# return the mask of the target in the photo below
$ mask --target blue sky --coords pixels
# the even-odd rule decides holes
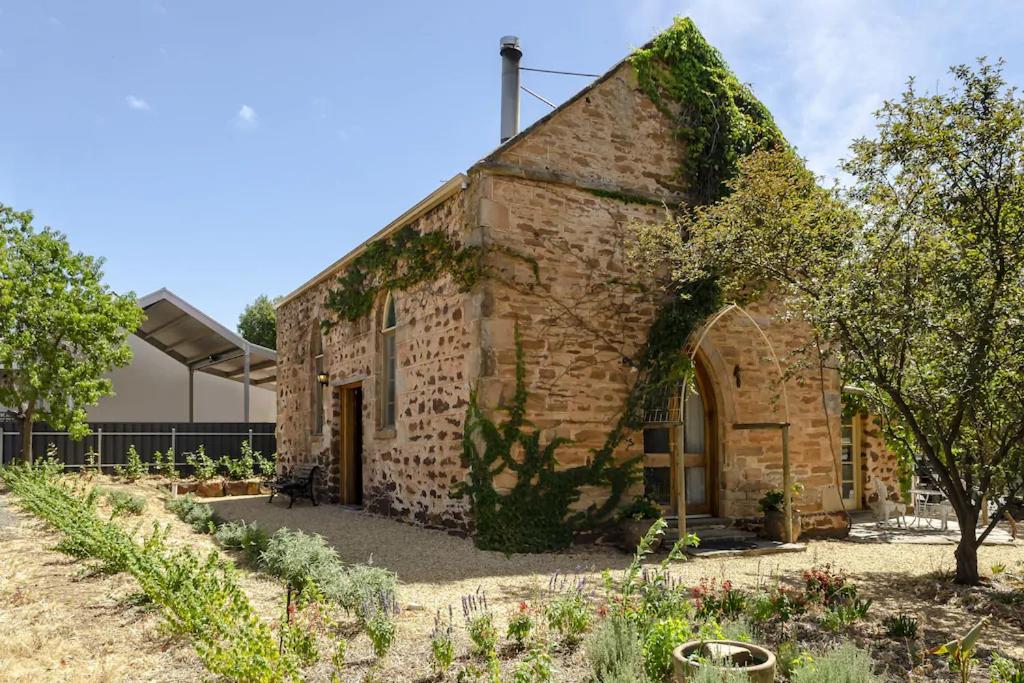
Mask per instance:
[[[947,67],[983,55],[1006,57],[1008,80],[1024,85],[1024,50],[1019,39],[1024,7],[1016,2],[675,1],[657,0],[470,2],[276,2],[224,0],[90,2],[42,0],[0,1],[0,202],[36,212],[37,221],[67,232],[75,248],[107,257],[107,280],[116,289],[144,294],[165,285],[232,327],[245,303],[261,293],[286,294],[495,146],[498,136],[499,36],[520,35],[526,66],[601,73],[680,14],[689,15],[775,115],[783,131],[819,173],[832,175],[851,138],[871,132],[873,112],[884,98],[896,97],[910,74],[926,89],[947,83]],[[556,103],[565,100],[587,80],[525,73],[523,83]],[[524,126],[548,109],[524,94],[522,115]]]

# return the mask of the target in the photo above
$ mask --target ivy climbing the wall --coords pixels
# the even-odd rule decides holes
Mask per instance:
[[[474,541],[478,548],[507,552],[540,552],[565,548],[571,544],[576,532],[593,526],[603,515],[604,505],[573,511],[573,504],[580,500],[583,486],[607,487],[612,498],[618,501],[633,481],[637,457],[620,463],[608,458],[573,467],[561,467],[555,452],[569,440],[556,437],[542,445],[540,431],[532,428],[526,417],[525,359],[516,326],[516,356],[515,393],[502,421],[491,421],[480,409],[475,391],[471,395],[464,428],[462,462],[468,471],[468,479],[454,485],[453,498],[467,497],[476,527]],[[495,488],[494,478],[506,471],[514,473],[515,480],[508,492],[502,493]]]
[[[434,281],[443,275],[449,275],[460,291],[467,291],[480,280],[484,272],[481,246],[459,245],[443,231],[420,232],[411,226],[405,226],[389,236],[372,242],[353,261],[338,279],[337,286],[327,292],[326,307],[337,315],[338,319],[351,322],[369,314],[379,293],[393,290],[406,290],[421,283]],[[339,321],[326,319],[322,323],[327,330]]]

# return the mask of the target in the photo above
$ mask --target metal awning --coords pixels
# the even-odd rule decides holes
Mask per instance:
[[[249,422],[249,386],[258,386],[275,389],[277,368],[275,351],[248,341],[182,299],[165,287],[139,299],[138,303],[145,313],[147,318],[134,334],[186,366],[189,372],[189,420],[194,420],[193,375],[198,371],[243,383],[244,421]]]

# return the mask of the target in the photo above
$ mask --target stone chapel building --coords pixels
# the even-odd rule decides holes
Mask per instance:
[[[562,105],[447,182],[371,237],[369,244],[409,225],[418,231],[443,231],[461,243],[503,245],[536,259],[537,282],[521,287],[486,278],[464,293],[447,277],[404,291],[383,292],[367,317],[322,331],[327,291],[365,247],[365,243],[302,285],[278,303],[278,445],[281,468],[300,462],[319,462],[325,474],[318,485],[324,498],[422,525],[458,529],[470,527],[465,500],[450,498],[451,486],[466,476],[459,457],[467,402],[474,387],[485,411],[505,405],[514,389],[515,354],[514,329],[518,323],[526,364],[529,420],[548,437],[559,435],[573,440],[558,451],[561,463],[578,464],[600,446],[622,407],[632,378],[628,358],[643,344],[657,307],[649,297],[632,291],[609,292],[604,284],[624,274],[631,223],[662,220],[664,207],[682,201],[678,173],[684,151],[672,135],[672,125],[639,88],[633,66],[624,60]],[[686,514],[734,518],[757,517],[757,499],[783,482],[779,432],[736,429],[736,424],[786,420],[778,395],[780,377],[758,325],[780,359],[807,341],[804,329],[781,319],[779,302],[763,301],[746,309],[754,321],[737,311],[726,314],[709,330],[696,352],[698,386],[685,399],[685,431],[673,424],[653,423],[621,446],[621,458],[643,452],[643,489],[675,513],[675,463],[685,461]],[[837,510],[863,508],[873,494],[872,480],[879,476],[891,492],[898,490],[894,459],[885,452],[878,427],[863,417],[843,417],[838,374],[826,374],[824,388],[814,373],[787,381],[792,473],[805,490],[795,504],[804,514],[804,528],[843,525]],[[494,265],[522,283],[531,281],[530,267],[497,249],[487,251]],[[590,501],[604,492],[587,491]]]

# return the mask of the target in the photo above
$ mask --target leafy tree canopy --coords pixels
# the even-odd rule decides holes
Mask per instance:
[[[144,317],[132,293],[118,296],[102,281],[101,259],[72,251],[64,235],[48,228],[36,231],[32,225],[32,214],[0,205],[0,327],[0,404],[16,410],[22,425],[24,459],[31,459],[31,423],[39,419],[79,437],[87,434],[86,408],[112,392],[111,381],[103,376],[115,367],[127,365],[133,357],[125,339],[139,327]]]
[[[980,61],[977,67],[954,67],[955,84],[949,92],[922,96],[911,82],[899,101],[886,102],[877,114],[877,136],[855,141],[843,169],[852,179],[848,190],[822,188],[794,154],[786,150],[757,151],[742,160],[725,199],[662,225],[640,231],[647,262],[672,264],[674,278],[688,282],[715,273],[728,298],[745,299],[770,289],[788,298],[794,315],[809,323],[817,340],[815,360],[837,365],[844,379],[865,389],[870,407],[885,418],[889,437],[920,456],[955,510],[963,534],[956,552],[958,581],[977,583],[977,548],[1011,500],[1021,493],[1024,466],[1024,101],[1004,82],[1001,65]],[[986,499],[1000,504],[992,524],[977,533],[977,521]]]
[[[276,349],[276,313],[274,305],[278,299],[271,300],[267,295],[261,294],[253,302],[246,306],[239,318],[237,330],[246,340],[271,349]]]

